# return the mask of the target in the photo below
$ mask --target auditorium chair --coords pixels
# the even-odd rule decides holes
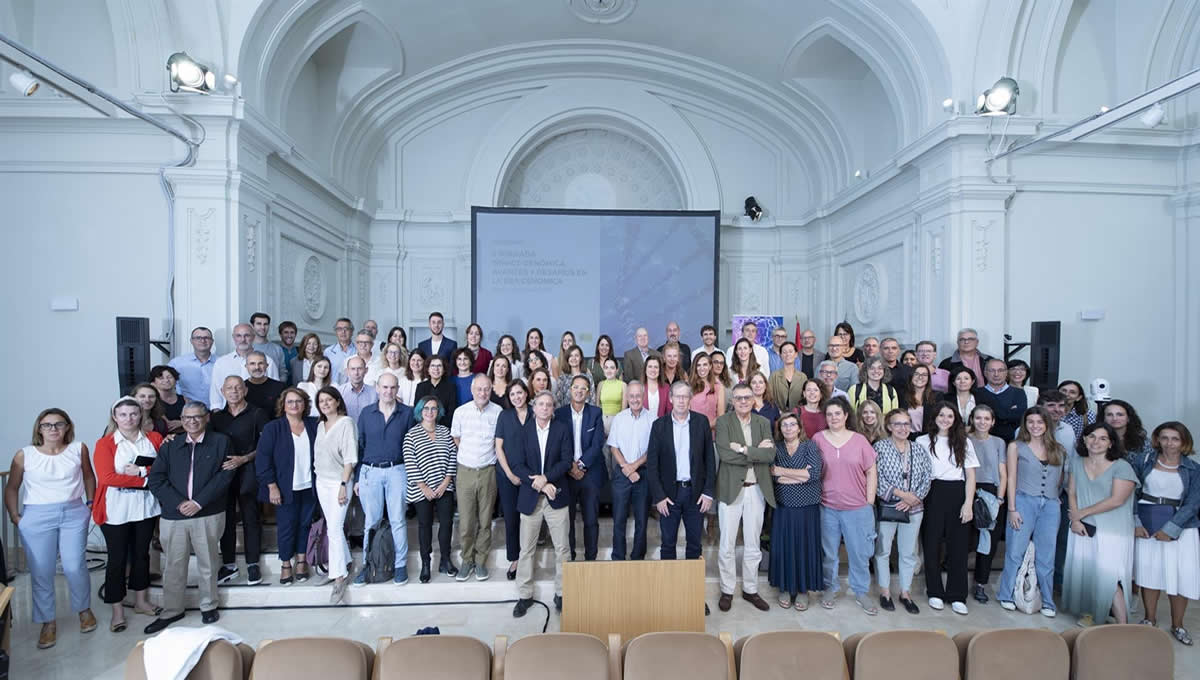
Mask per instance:
[[[566,668],[572,680],[621,680],[621,644],[619,635],[610,634],[608,644],[593,635],[574,633],[544,633],[522,637],[509,645],[506,636],[497,636],[494,646],[493,668],[500,671],[493,673],[493,680],[555,680],[562,677]]]
[[[640,635],[627,643],[624,648],[623,677],[627,680],[662,680],[666,678],[685,680],[736,680],[733,658],[732,641],[728,634],[723,634],[719,637],[699,632],[654,632]]]
[[[216,640],[208,644],[199,661],[190,673],[186,676],[186,680],[245,680],[250,674],[255,654],[253,648],[245,644],[234,645],[224,640]],[[125,680],[146,680],[144,657],[144,641],[139,640],[127,658],[125,666]]]
[[[842,642],[847,670],[849,677],[854,678],[854,658],[858,645],[867,633],[855,633],[845,638]]]
[[[348,639],[329,637],[302,637],[262,642],[258,647],[248,680],[370,680],[375,660],[374,651],[364,643]]]
[[[1053,631],[1042,629],[998,629],[979,633],[970,640],[967,651],[965,680],[1008,680],[1019,677],[1023,680],[1069,680],[1071,664],[1067,645],[1061,636]]]
[[[928,680],[953,679],[959,677],[959,662],[957,648],[954,642],[944,634],[935,632],[907,630],[896,630],[868,633],[861,638],[854,653],[854,680]]]
[[[968,629],[955,634],[952,638],[957,648],[959,657],[960,669],[960,675],[965,679],[967,670],[967,653],[970,642],[975,636],[984,631],[980,629]]]
[[[453,678],[457,680],[488,680],[492,675],[493,660],[491,650],[481,641],[473,637],[454,635],[426,635],[408,637],[395,640],[386,637],[380,639],[376,680],[425,680],[429,678]]]
[[[803,678],[807,680],[849,680],[849,674],[842,645],[835,636],[825,632],[809,631],[773,631],[754,634],[739,639],[734,646],[738,680],[773,680],[777,678]]]
[[[1140,680],[1174,680],[1174,651],[1172,639],[1165,631],[1152,626],[1132,624],[1113,624],[1087,628],[1077,635],[1072,655],[1072,677],[1076,680],[1126,680],[1134,677]]]
[[[1069,654],[1073,655],[1075,642],[1079,634],[1085,630],[1084,628],[1074,627],[1061,632],[1061,635],[1066,643],[1068,648]]]

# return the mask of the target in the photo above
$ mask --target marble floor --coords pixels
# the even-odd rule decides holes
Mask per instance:
[[[381,584],[350,590],[357,603],[338,607],[274,604],[300,596],[301,587],[242,588],[255,591],[256,606],[223,609],[219,625],[241,636],[253,646],[262,640],[315,635],[336,635],[374,643],[381,636],[405,637],[426,626],[438,626],[442,633],[474,636],[490,644],[497,633],[513,639],[538,632],[559,630],[559,615],[536,604],[522,620],[511,617],[514,586],[498,572],[487,582],[456,583],[444,577],[428,585],[413,581],[404,586]],[[763,593],[773,608],[763,613],[737,597],[730,612],[719,612],[715,605],[718,592],[715,574],[710,574],[707,588],[712,614],[706,621],[710,633],[729,632],[736,638],[764,630],[803,629],[834,631],[847,635],[857,632],[901,628],[936,630],[952,634],[963,630],[1004,627],[1038,627],[1061,631],[1076,624],[1074,618],[1064,614],[1054,619],[1007,612],[993,603],[981,606],[972,602],[969,616],[930,611],[918,589],[913,592],[923,612],[915,616],[900,612],[868,616],[850,600],[841,598],[832,612],[815,606],[803,613],[778,607],[763,575]],[[103,680],[121,680],[124,660],[136,641],[145,637],[140,631],[151,619],[127,612],[130,628],[116,635],[107,630],[110,609],[94,598],[94,610],[101,624],[96,632],[81,636],[74,616],[65,613],[67,598],[64,579],[58,581],[58,645],[48,650],[35,649],[39,627],[30,621],[30,589],[28,575],[21,574],[15,582],[11,677],[44,680],[77,680],[82,677]],[[1177,680],[1196,678],[1200,664],[1200,648],[1174,644]],[[1191,631],[1200,632],[1200,607],[1191,607],[1186,620]],[[549,603],[551,582],[539,582],[539,598]],[[192,610],[180,625],[200,626],[199,613]],[[326,599],[328,587],[305,586]],[[102,572],[93,572],[94,590],[102,581]],[[1165,626],[1167,614],[1164,601],[1159,616]]]

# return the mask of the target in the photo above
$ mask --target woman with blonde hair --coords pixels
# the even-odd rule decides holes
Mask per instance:
[[[404,376],[407,360],[407,352],[399,345],[389,342],[380,352],[377,360],[371,362],[364,380],[365,384],[374,386],[383,373],[391,373],[399,379]]]
[[[872,445],[888,436],[884,421],[883,414],[880,408],[874,401],[864,400],[857,405],[856,412],[856,431],[865,436]]]

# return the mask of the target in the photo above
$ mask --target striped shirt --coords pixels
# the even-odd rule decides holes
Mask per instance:
[[[434,439],[432,441],[423,426],[419,424],[409,429],[404,438],[403,448],[408,480],[406,500],[411,503],[427,500],[416,483],[421,480],[432,489],[436,489],[449,474],[452,479],[446,493],[454,492],[455,459],[457,451],[449,429],[441,425],[435,425]]]

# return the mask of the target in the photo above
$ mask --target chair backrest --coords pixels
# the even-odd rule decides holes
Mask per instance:
[[[625,647],[624,660],[624,680],[660,680],[664,678],[679,678],[689,680],[729,680],[729,661],[724,643],[717,636],[695,632],[657,632],[644,634],[630,641]]]
[[[1069,651],[1073,656],[1075,642],[1079,634],[1085,630],[1084,628],[1074,627],[1063,631],[1060,633],[1067,645]]]
[[[349,680],[369,680],[374,663],[375,652],[368,646],[358,641],[329,637],[304,637],[277,640],[261,646],[255,656],[249,680],[329,680],[334,677]]]
[[[970,642],[976,635],[983,631],[975,629],[968,629],[955,634],[952,639],[956,646],[958,651],[960,667],[960,675],[966,679],[967,667],[967,653]]]
[[[966,677],[970,680],[1010,680],[1018,676],[1024,680],[1070,680],[1070,657],[1066,643],[1061,636],[1052,631],[1041,629],[1002,629],[982,632],[974,636],[968,644]]]
[[[187,676],[187,680],[245,680],[249,675],[255,654],[253,648],[245,644],[234,645],[226,640],[217,640],[209,643],[197,664]],[[130,653],[125,664],[125,680],[146,680],[143,644],[138,643]]]
[[[849,676],[842,644],[834,636],[824,632],[812,631],[773,631],[754,634],[738,640],[734,647],[739,680],[764,680],[789,677],[797,678],[802,677],[806,680],[848,680]]]
[[[1174,676],[1174,649],[1170,636],[1164,631],[1153,626],[1126,624],[1096,626],[1082,631],[1077,635],[1072,656],[1072,674],[1074,678],[1097,680],[1136,678],[1140,680],[1172,680]]]
[[[858,645],[867,633],[855,633],[843,639],[842,644],[848,673],[851,678],[855,677],[854,675],[855,669],[854,664],[854,660]]]
[[[854,662],[854,677],[859,680],[875,678],[886,678],[890,680],[922,680],[959,677],[959,662],[957,648],[950,638],[941,633],[924,631],[896,630],[866,634],[857,645]]]
[[[422,679],[433,677],[445,678],[488,680],[491,673],[491,650],[479,640],[472,637],[452,635],[429,635],[404,638],[392,642],[380,651],[379,668],[379,680],[395,680],[407,678]]]
[[[549,680],[563,677],[566,668],[573,680],[609,680],[608,647],[604,642],[591,635],[576,633],[547,633],[523,637],[511,644],[507,649],[504,672],[506,677],[518,680]]]

